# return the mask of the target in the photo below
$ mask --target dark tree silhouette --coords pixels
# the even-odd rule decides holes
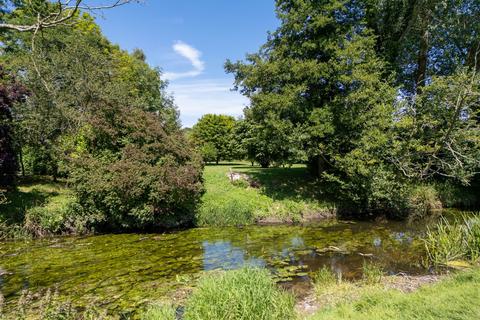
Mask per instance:
[[[15,81],[13,77],[9,76],[2,66],[0,66],[0,187],[5,188],[9,188],[14,185],[15,177],[18,167],[17,159],[15,149],[12,126],[12,108],[14,103],[21,101],[26,97],[27,93],[26,89],[21,85]]]

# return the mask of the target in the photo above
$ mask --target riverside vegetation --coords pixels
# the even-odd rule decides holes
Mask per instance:
[[[105,38],[86,0],[71,1],[23,0],[0,0],[0,319],[82,319],[123,318],[168,319],[292,319],[296,317],[372,319],[459,318],[479,318],[479,291],[480,223],[477,215],[441,209],[475,210],[479,205],[480,173],[480,6],[479,1],[275,0],[275,8],[279,23],[256,53],[248,54],[244,61],[225,61],[225,71],[234,75],[234,88],[250,100],[241,118],[206,113],[192,128],[182,128],[177,107],[161,70],[150,66],[142,50],[125,51]],[[470,270],[443,276],[442,282],[406,294],[390,287],[407,271],[409,277],[426,276],[430,269],[442,275],[453,268]],[[313,315],[298,310],[298,300],[314,309]],[[110,1],[111,8],[135,1]],[[309,225],[305,222],[334,217],[339,218]],[[288,223],[288,225],[258,227],[254,225]]]

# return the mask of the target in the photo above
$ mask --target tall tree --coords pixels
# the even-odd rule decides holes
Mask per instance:
[[[233,117],[225,115],[207,114],[200,118],[198,122],[192,127],[192,138],[199,147],[204,151],[204,155],[207,159],[213,157],[215,162],[218,164],[220,160],[228,160],[235,156],[234,154],[235,148],[234,144],[236,140],[234,136],[235,119]]]

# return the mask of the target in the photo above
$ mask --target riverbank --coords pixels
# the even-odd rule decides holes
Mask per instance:
[[[189,289],[186,297],[179,301],[157,301],[136,314],[126,313],[112,314],[92,305],[83,311],[76,309],[70,304],[61,300],[55,291],[48,291],[42,296],[31,296],[20,302],[16,310],[7,314],[2,314],[2,302],[0,296],[0,319],[15,319],[19,317],[42,320],[53,319],[131,319],[154,320],[253,319],[272,320],[293,320],[348,319],[383,320],[450,319],[465,320],[478,319],[480,312],[480,268],[471,269],[442,276],[430,277],[426,280],[421,277],[386,276],[380,280],[367,277],[355,282],[337,281],[330,283],[324,277],[316,281],[309,301],[308,309],[298,306],[306,300],[295,303],[295,296],[277,287],[268,271],[259,269],[243,269],[224,272],[215,272],[207,274],[200,279],[194,288]],[[35,305],[30,303],[36,299],[40,302]]]
[[[219,165],[206,165],[204,172],[204,180],[206,191],[201,200],[197,215],[197,222],[199,226],[209,226],[261,224],[297,223],[335,217],[335,205],[330,201],[316,180],[309,175],[305,165],[295,165],[291,167],[263,168],[251,165],[245,162],[223,163]]]
[[[372,320],[399,319],[409,320],[418,319],[454,319],[463,320],[478,319],[480,315],[480,270],[477,268],[472,270],[455,273],[434,284],[420,286],[418,290],[411,292],[404,292],[384,284],[363,286],[356,290],[350,290],[335,303],[321,307],[313,315],[303,318],[311,320],[329,319],[333,320],[340,319]]]
[[[234,226],[258,224],[281,224],[302,223],[335,217],[335,206],[327,198],[322,189],[308,173],[304,165],[297,165],[287,168],[267,168],[253,167],[244,161],[236,163],[222,163],[218,165],[207,165],[203,173],[205,192],[196,210],[194,225],[201,227],[210,226]],[[88,226],[88,216],[81,222],[82,216],[76,214],[80,208],[74,207],[75,199],[72,192],[65,181],[54,181],[49,177],[33,177],[26,179],[20,179],[17,189],[5,193],[4,203],[0,203],[0,239],[23,238],[65,234],[79,234],[90,233]],[[232,181],[232,175],[240,178]]]

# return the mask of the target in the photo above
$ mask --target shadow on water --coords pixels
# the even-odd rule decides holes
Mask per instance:
[[[0,243],[0,270],[6,270],[0,278],[0,288],[9,303],[18,298],[23,289],[37,290],[57,286],[61,294],[79,306],[85,306],[93,302],[99,302],[113,310],[126,310],[134,308],[148,300],[155,300],[167,296],[185,284],[190,285],[204,272],[218,269],[229,270],[248,265],[269,268],[279,282],[288,285],[307,283],[314,272],[325,266],[347,278],[356,278],[360,276],[364,261],[371,261],[381,265],[387,273],[426,273],[419,261],[423,253],[423,243],[418,239],[423,230],[400,222],[377,223],[324,221],[320,224],[304,226],[254,226],[242,228],[199,228],[165,234],[131,234],[103,235],[80,238],[72,237],[39,240],[26,243],[21,242]]]

